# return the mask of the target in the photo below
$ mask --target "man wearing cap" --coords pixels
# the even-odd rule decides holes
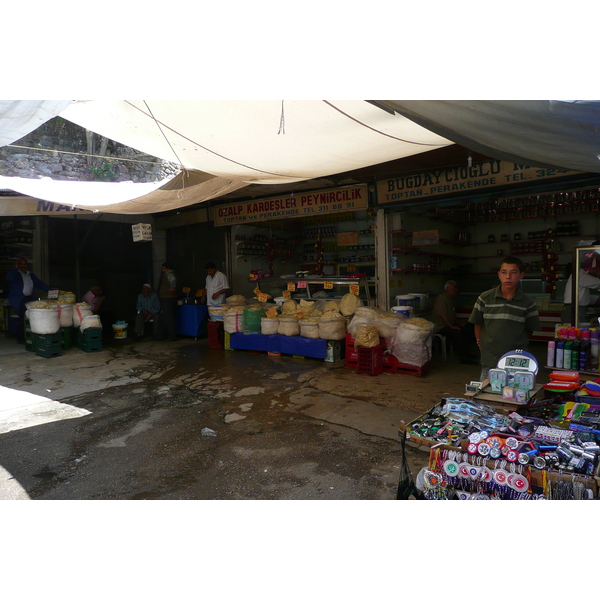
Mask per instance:
[[[160,314],[161,305],[159,297],[152,289],[150,283],[145,283],[142,287],[142,291],[137,298],[136,308],[137,312],[135,324],[134,336],[136,340],[143,338],[146,321],[147,322],[153,321],[153,333],[156,337]]]

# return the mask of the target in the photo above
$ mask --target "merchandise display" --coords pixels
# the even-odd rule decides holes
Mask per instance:
[[[600,444],[600,403],[571,400],[563,395],[544,390],[544,397],[514,411],[489,406],[481,402],[460,398],[445,398],[432,409],[403,428],[407,438],[429,448],[430,453],[428,466],[423,468],[421,474],[423,495],[427,499],[491,499],[502,500],[557,499],[596,499],[598,495]]]

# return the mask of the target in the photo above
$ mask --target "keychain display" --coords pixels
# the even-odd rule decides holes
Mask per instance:
[[[496,413],[493,408],[470,400],[450,397],[408,425],[406,430],[411,437],[426,437],[430,450],[426,496],[430,499],[491,499],[496,500],[527,499],[593,499],[597,494],[596,478],[600,472],[600,407],[580,402],[568,402],[546,407],[545,418],[530,415],[526,409],[506,414]]]

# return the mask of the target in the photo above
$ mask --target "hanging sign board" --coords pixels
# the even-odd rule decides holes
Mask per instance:
[[[145,241],[152,241],[152,228],[151,224],[144,223],[132,224],[132,233],[134,242]]]
[[[212,216],[215,226],[222,226],[273,220],[320,215],[364,209],[368,208],[368,186],[364,184],[350,187],[341,187],[277,197],[235,203],[212,207]]]
[[[434,196],[459,193],[520,183],[530,182],[578,174],[578,172],[559,168],[544,168],[534,167],[497,160],[491,160],[486,162],[449,168],[443,168],[431,171],[386,179],[377,182],[377,200],[378,204],[393,202],[399,202]]]

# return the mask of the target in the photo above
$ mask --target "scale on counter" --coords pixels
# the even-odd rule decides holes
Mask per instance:
[[[538,363],[536,359],[532,354],[520,349],[516,349],[505,353],[499,360],[495,369],[490,369],[489,374],[490,385],[493,393],[501,393],[507,397],[510,395],[510,389],[514,389],[514,396],[518,401],[523,402],[530,391],[534,389],[535,385],[535,376],[538,372]]]

